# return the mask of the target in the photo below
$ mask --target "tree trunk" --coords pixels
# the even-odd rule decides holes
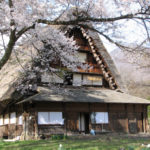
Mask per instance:
[[[14,46],[17,39],[16,38],[15,34],[15,30],[12,30],[10,36],[10,38],[8,39],[10,39],[6,49],[5,52],[5,53],[1,60],[0,61],[0,71],[5,64],[6,64],[10,57]]]

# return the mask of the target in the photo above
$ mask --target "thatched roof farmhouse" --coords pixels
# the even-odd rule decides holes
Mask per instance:
[[[49,136],[53,134],[66,134],[89,133],[92,128],[97,133],[106,132],[124,132],[129,133],[148,132],[147,107],[150,103],[148,100],[128,95],[126,88],[110,56],[104,46],[98,34],[94,31],[88,30],[77,26],[73,26],[66,29],[69,35],[73,36],[80,48],[78,50],[81,60],[93,66],[91,70],[85,71],[71,72],[72,82],[70,85],[61,86],[62,90],[67,89],[72,94],[68,95],[62,92],[58,93],[52,89],[41,84],[37,89],[37,93],[26,97],[21,97],[17,92],[17,95],[15,94],[16,90],[14,84],[20,76],[20,72],[21,66],[16,59],[14,52],[11,58],[1,71],[0,74],[0,104],[1,108],[0,123],[0,136],[12,138],[18,136],[23,139],[37,138],[41,136]],[[19,54],[20,63],[24,66],[31,59],[23,54]],[[81,83],[77,86],[73,83],[78,80]],[[48,77],[47,79],[42,78],[42,82],[46,81],[52,77]],[[58,84],[63,85],[63,80],[59,83],[58,79]]]

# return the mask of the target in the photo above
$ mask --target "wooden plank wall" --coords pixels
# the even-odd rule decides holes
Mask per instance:
[[[100,68],[97,64],[91,52],[91,49],[89,43],[88,45],[88,40],[84,38],[80,30],[81,29],[77,29],[73,31],[74,41],[75,39],[76,43],[79,47],[79,51],[83,52],[87,54],[87,59],[86,63],[90,65],[88,66],[92,66],[92,68],[88,70],[84,70],[80,69],[81,72],[86,72],[95,73],[102,74],[102,70]]]
[[[72,132],[74,133],[79,132],[79,115],[81,112],[90,114],[92,112],[108,112],[109,116],[109,124],[103,124],[103,129],[110,131],[117,132],[137,133],[138,132],[146,132],[148,131],[147,110],[147,105],[119,104],[111,104],[89,103],[54,103],[46,102],[48,103],[27,104],[26,111],[24,108],[24,111],[29,112],[29,116],[33,116],[29,119],[28,125],[29,124],[28,132],[30,137],[34,137],[37,134],[54,134],[59,133],[57,134],[68,132]],[[52,125],[38,125],[37,120],[37,112],[41,112],[39,111],[54,111],[59,112],[57,111],[63,112],[63,115],[65,119],[65,124],[61,126],[62,125],[56,125],[58,126]],[[21,135],[21,134],[23,130],[23,126],[21,125],[14,125],[8,124],[10,125],[6,125],[0,126],[0,137],[7,136],[12,137],[16,136]],[[94,129],[98,131],[102,131],[102,124],[91,124],[91,122],[89,119],[89,129],[93,128]],[[14,111],[12,108],[10,112],[14,112],[16,110],[17,110],[14,106]],[[21,113],[19,109],[19,112],[17,112],[17,116]],[[29,106],[32,105],[33,107]]]
[[[142,132],[147,131],[147,116],[145,115],[147,111],[146,109],[146,105],[142,105],[124,104],[112,104],[88,103],[54,103],[46,104],[42,103],[44,104],[38,104],[36,105],[37,109],[37,111],[60,111],[64,112],[64,116],[66,119],[65,124],[66,122],[67,130],[69,131],[73,131],[75,132],[79,130],[79,116],[80,112],[90,113],[93,112],[108,112],[109,114],[109,124],[104,124],[104,128],[111,131],[118,132],[132,132],[130,133]],[[99,124],[91,124],[90,122],[90,128],[93,128],[97,130],[101,131],[103,125]]]

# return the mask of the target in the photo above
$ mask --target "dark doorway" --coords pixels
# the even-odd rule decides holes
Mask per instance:
[[[79,131],[87,134],[88,132],[89,134],[89,114],[87,113],[80,113],[79,118]]]
[[[138,132],[137,129],[137,119],[135,114],[130,114],[128,117],[128,121],[129,133],[134,134]]]
[[[87,113],[84,114],[85,118],[85,133],[88,134],[89,132],[89,114]]]

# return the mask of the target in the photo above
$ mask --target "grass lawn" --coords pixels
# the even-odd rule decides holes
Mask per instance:
[[[150,148],[147,148],[140,145],[144,144],[145,145],[150,144],[150,136],[148,137],[142,137],[136,136],[134,137],[126,135],[113,135],[109,134],[111,135],[105,135],[91,136],[69,137],[68,139],[62,140],[50,140],[52,139],[44,140],[40,140],[24,141],[8,142],[0,141],[0,150],[147,150],[149,149],[150,150]],[[62,149],[59,148],[59,144],[61,144],[63,145]]]

